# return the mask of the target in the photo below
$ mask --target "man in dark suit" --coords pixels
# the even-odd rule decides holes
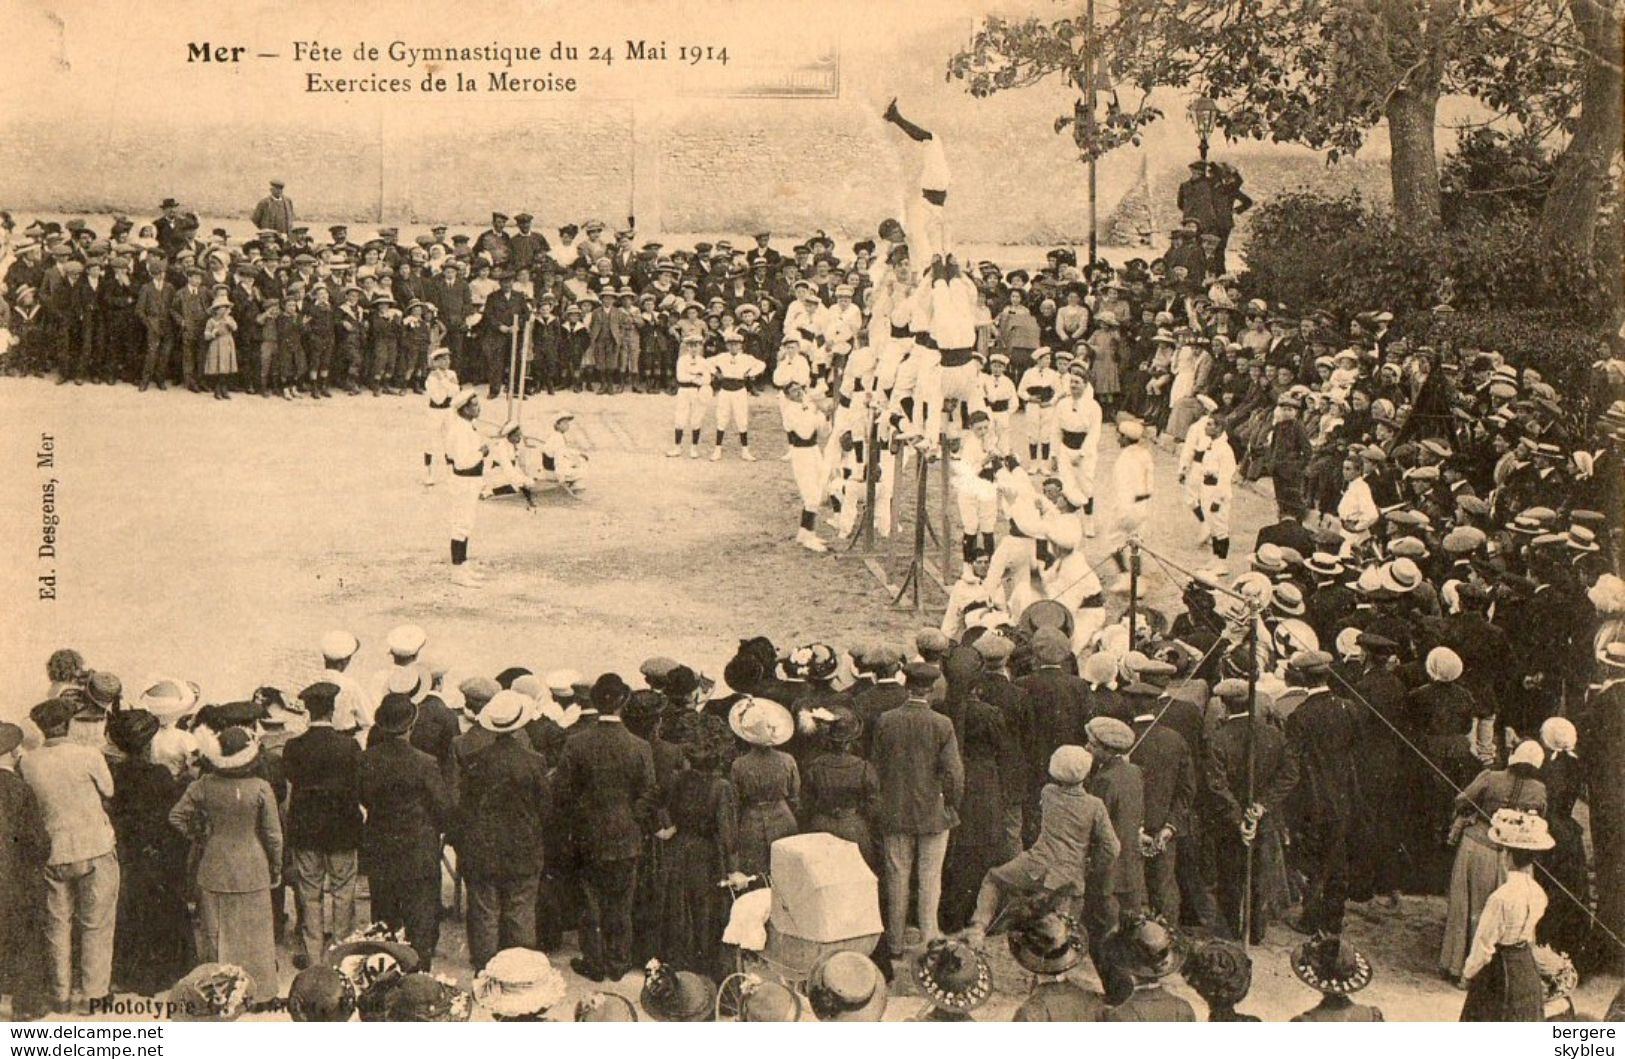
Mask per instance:
[[[909,665],[905,673],[906,703],[887,711],[876,720],[871,757],[879,774],[880,795],[875,816],[885,857],[886,891],[886,936],[884,949],[875,955],[884,970],[892,958],[902,955],[908,915],[911,879],[917,879],[918,922],[924,943],[942,936],[938,918],[943,866],[950,831],[958,822],[958,806],[964,790],[964,769],[952,722],[930,706],[926,698],[941,674],[936,667],[922,662]]]
[[[500,285],[499,289],[489,294],[484,302],[479,328],[479,346],[484,367],[489,398],[496,398],[501,392],[507,378],[511,348],[511,340],[524,299],[513,290],[514,275],[511,271],[504,269],[494,273]]]
[[[452,352],[454,369],[462,376],[468,375],[468,365],[465,352],[466,318],[472,311],[472,297],[463,263],[449,257],[443,264],[440,274],[432,284],[430,300],[435,304],[446,330],[445,344]]]
[[[358,854],[361,842],[360,771],[362,752],[355,739],[334,729],[333,718],[339,685],[324,681],[307,686],[299,696],[309,716],[310,728],[284,745],[282,760],[283,774],[290,788],[286,832],[300,926],[300,949],[294,961],[301,969],[320,956],[333,941],[348,936],[353,925]],[[323,913],[323,894],[332,896],[331,918]]]
[[[1298,765],[1280,729],[1262,719],[1251,725],[1246,680],[1232,677],[1219,682],[1214,691],[1228,712],[1207,740],[1204,803],[1215,854],[1219,912],[1231,938],[1238,937],[1246,858],[1255,857],[1255,880],[1270,878],[1280,867],[1287,802],[1298,784]],[[1249,914],[1251,942],[1262,941],[1268,924],[1267,911],[1279,896],[1255,882]],[[1247,788],[1249,740],[1252,746],[1253,764],[1251,802]]]
[[[1024,837],[1029,844],[1037,836],[1039,820],[1039,796],[1047,778],[1048,762],[1055,749],[1062,745],[1083,745],[1084,726],[1089,717],[1090,695],[1088,684],[1062,668],[1071,654],[1069,638],[1057,630],[1040,630],[1034,635],[1032,647],[1037,668],[1016,682],[1027,697],[1031,710],[1030,738],[1026,751],[1026,792],[1024,816]]]
[[[1305,651],[1294,654],[1288,662],[1287,684],[1302,689],[1306,696],[1287,718],[1286,732],[1291,751],[1297,758],[1301,772],[1295,815],[1295,832],[1309,878],[1304,894],[1302,918],[1297,927],[1305,933],[1341,934],[1348,883],[1349,833],[1361,804],[1359,774],[1360,748],[1353,706],[1328,688],[1332,659],[1325,652]]]
[[[509,237],[509,265],[513,270],[526,269],[534,270],[540,267],[545,256],[550,250],[549,242],[544,234],[531,230],[533,218],[529,213],[522,212],[513,217],[519,229]]]
[[[572,970],[594,982],[617,979],[632,969],[632,910],[638,861],[644,841],[644,825],[657,790],[652,750],[647,742],[628,732],[618,716],[631,690],[617,674],[603,674],[594,685],[590,696],[599,715],[596,725],[566,740],[553,784],[560,809],[571,814],[579,845],[584,906],[580,940],[583,955],[571,961]]]
[[[1259,528],[1253,550],[1269,542],[1281,547],[1290,547],[1306,558],[1317,550],[1315,535],[1301,523],[1306,510],[1301,506],[1280,509],[1278,522]]]
[[[149,280],[138,290],[136,313],[145,327],[145,351],[139,389],[144,392],[154,381],[160,391],[166,389],[175,338],[175,329],[170,310],[170,303],[174,295],[174,289],[167,279],[164,261],[152,257],[148,262]]]
[[[438,941],[441,844],[452,817],[453,802],[435,759],[410,745],[410,735],[419,710],[408,696],[393,693],[386,696],[374,716],[375,741],[361,757],[361,802],[367,813],[361,853],[371,887],[372,918],[405,931],[406,939],[419,954],[423,970],[430,969]]]
[[[492,734],[495,740],[469,760],[463,780],[457,826],[452,839],[467,889],[467,937],[471,967],[478,972],[497,951],[515,947],[534,949],[537,942],[536,914],[539,882],[544,860],[544,837],[551,807],[546,761],[532,750],[524,731],[529,700],[517,691],[500,691],[477,716],[480,728]]]
[[[1004,833],[1001,855],[1006,861],[1017,855],[1023,847],[1022,835],[1027,782],[1025,749],[1031,742],[1032,710],[1025,691],[1010,679],[1006,668],[1014,647],[1011,640],[999,634],[987,634],[977,639],[973,645],[983,658],[985,663],[975,692],[981,699],[998,709],[1010,737],[1005,744],[998,765],[1004,800]]]
[[[1134,984],[1104,957],[1103,942],[1122,924],[1144,914],[1145,896],[1145,858],[1142,852],[1145,833],[1145,787],[1142,769],[1125,757],[1135,744],[1135,734],[1128,724],[1116,718],[1098,717],[1087,723],[1086,742],[1096,764],[1084,788],[1103,802],[1122,848],[1113,868],[1110,883],[1101,887],[1091,886],[1087,892],[1085,910],[1091,954],[1111,1002],[1120,1003]]]
[[[1177,869],[1178,857],[1177,837],[1190,831],[1192,804],[1195,792],[1195,775],[1192,753],[1184,738],[1171,728],[1157,723],[1155,711],[1136,714],[1130,723],[1136,739],[1127,759],[1141,768],[1144,785],[1144,833],[1137,852],[1145,858],[1147,896],[1151,909],[1173,926],[1180,923],[1181,899]],[[1137,851],[1130,847],[1124,853],[1133,854]]]
[[[901,651],[888,645],[875,645],[865,651],[864,659],[870,678],[867,686],[853,695],[851,705],[863,723],[862,748],[858,753],[873,761],[870,752],[876,723],[883,714],[903,704],[909,697],[900,671],[904,660]]]
[[[87,374],[94,382],[102,378],[107,350],[106,321],[101,302],[101,293],[104,282],[105,257],[92,257],[87,260],[83,274],[72,289],[73,315],[76,322],[77,343],[72,374],[76,384],[82,384]]]

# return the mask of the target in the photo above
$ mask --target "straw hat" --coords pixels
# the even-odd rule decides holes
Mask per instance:
[[[1488,837],[1492,843],[1503,848],[1537,851],[1549,850],[1555,846],[1555,840],[1550,833],[1547,821],[1540,816],[1511,809],[1500,809],[1493,815]]]
[[[888,986],[880,969],[867,957],[860,953],[849,951],[839,951],[823,955],[808,973],[806,992],[815,1017],[822,1022],[879,1022],[885,1011],[889,996]]]
[[[771,700],[746,696],[734,704],[728,715],[729,728],[742,740],[756,746],[777,747],[788,741],[795,732],[795,723],[790,711],[780,704]]]
[[[992,995],[993,983],[990,963],[984,955],[965,943],[949,939],[939,939],[932,942],[914,963],[915,982],[936,1007],[950,1011],[969,1012],[981,1006]]]
[[[565,983],[562,974],[553,967],[544,953],[524,948],[510,948],[498,952],[475,977],[473,987],[475,1002],[498,1020],[512,1020],[541,1015],[561,1001],[565,993]]]
[[[1059,975],[1076,966],[1081,960],[1085,947],[1082,935],[1074,919],[1059,913],[1052,912],[1029,919],[1012,929],[1008,936],[1008,943],[1013,957],[1020,966],[1034,974]]]
[[[1292,959],[1293,972],[1307,985],[1325,994],[1349,995],[1368,986],[1373,976],[1371,964],[1353,945],[1338,936],[1321,935],[1306,941],[1297,949]]]

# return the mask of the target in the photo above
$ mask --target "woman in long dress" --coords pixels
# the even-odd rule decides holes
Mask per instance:
[[[768,699],[748,698],[740,700],[730,711],[729,724],[734,733],[751,747],[733,761],[729,775],[739,800],[738,869],[746,875],[765,875],[770,869],[770,851],[773,841],[798,833],[796,813],[800,797],[800,775],[794,757],[776,748],[789,740],[796,726],[787,708]]]
[[[1477,923],[1463,973],[1468,982],[1468,994],[1460,1016],[1460,1021],[1542,1021],[1544,1017],[1544,988],[1533,954],[1535,933],[1547,907],[1547,895],[1532,875],[1535,857],[1555,845],[1544,818],[1514,810],[1497,811],[1487,833],[1502,862],[1506,880],[1490,894]]]
[[[239,965],[253,978],[255,989],[251,1002],[263,1002],[279,995],[271,891],[281,883],[283,839],[275,796],[268,782],[254,774],[259,748],[258,738],[245,729],[230,727],[205,744],[204,753],[210,770],[191,784],[169,814],[170,823],[198,845],[196,876],[201,960]]]
[[[1539,745],[1528,740],[1515,749],[1505,770],[1484,770],[1456,799],[1457,821],[1451,833],[1459,836],[1448,896],[1446,927],[1439,962],[1444,974],[1458,981],[1469,976],[1465,967],[1479,917],[1491,893],[1506,880],[1503,856],[1492,840],[1490,820],[1504,808],[1539,816],[1545,813],[1547,804],[1546,788],[1537,777],[1544,755]]]
[[[1556,846],[1539,861],[1546,871],[1541,880],[1552,903],[1540,924],[1539,942],[1573,958],[1582,953],[1589,933],[1589,883],[1582,828],[1573,815],[1574,806],[1585,787],[1582,767],[1576,753],[1577,735],[1573,724],[1564,717],[1551,717],[1541,724],[1540,739],[1549,754],[1538,775],[1546,788],[1548,802],[1546,818]]]
[[[124,756],[111,766],[115,792],[110,805],[120,864],[120,882],[114,946],[113,978],[118,988],[149,996],[167,989],[195,965],[183,880],[188,862],[188,843],[168,823],[168,814],[182,796],[186,783],[171,768],[154,760],[152,746],[161,724],[155,715],[144,709],[126,709],[111,717],[108,727],[109,739]]]

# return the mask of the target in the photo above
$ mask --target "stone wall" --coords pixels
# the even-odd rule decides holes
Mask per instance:
[[[494,208],[531,211],[543,230],[594,216],[615,224],[633,212],[642,232],[747,232],[763,226],[788,235],[823,228],[844,239],[872,233],[879,218],[899,213],[917,164],[914,145],[878,117],[894,94],[909,117],[942,134],[955,175],[949,207],[957,239],[982,244],[1082,242],[1087,236],[1086,174],[1068,137],[1052,134],[1052,120],[1070,107],[1065,89],[1051,84],[976,101],[944,76],[945,63],[991,0],[933,0],[932,4],[839,1],[817,7],[695,0],[679,5],[462,2],[444,5],[361,0],[337,8],[317,0],[256,0],[223,8],[202,0],[176,0],[163,20],[136,20],[101,4],[24,2],[0,90],[26,103],[0,111],[0,205],[14,210],[152,213],[161,197],[172,194],[205,217],[245,217],[273,175],[284,179],[301,215],[314,220],[478,223]],[[407,36],[424,43],[550,38],[618,40],[656,14],[681,18],[674,39],[731,39],[736,62],[804,36],[836,43],[840,90],[824,98],[693,98],[682,95],[682,74],[648,78],[625,68],[596,74],[582,94],[514,97],[312,96],[299,92],[300,68],[284,60],[247,61],[230,71],[185,63],[185,42],[200,35],[289,52],[291,38],[323,33],[336,43]],[[1145,145],[1154,170],[1178,169],[1195,150],[1176,100]],[[1120,151],[1100,164],[1099,213],[1103,223],[1140,174],[1140,154]],[[1312,155],[1298,151],[1290,165],[1316,165]]]

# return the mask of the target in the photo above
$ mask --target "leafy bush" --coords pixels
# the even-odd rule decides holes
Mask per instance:
[[[1247,269],[1241,279],[1244,294],[1299,311],[1323,307],[1344,322],[1360,311],[1391,310],[1406,332],[1468,348],[1496,349],[1555,378],[1570,378],[1593,358],[1611,318],[1610,300],[1595,263],[1543,244],[1535,235],[1531,218],[1516,210],[1485,216],[1469,211],[1454,226],[1427,233],[1397,225],[1389,213],[1369,206],[1356,195],[1328,196],[1297,190],[1257,205],[1244,256]],[[1433,314],[1433,307],[1449,303],[1454,314]]]

